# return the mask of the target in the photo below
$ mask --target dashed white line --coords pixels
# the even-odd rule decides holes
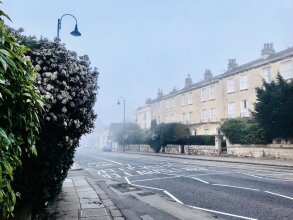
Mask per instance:
[[[189,177],[192,179],[202,182],[206,184],[210,184],[210,183],[201,179],[193,177]]]
[[[279,181],[292,182],[293,180],[285,179],[275,178],[267,177],[263,177],[250,174],[244,173],[239,173],[241,174],[257,178],[269,180],[275,181]]]
[[[186,205],[192,208],[205,211],[209,212],[214,213],[225,215],[238,218],[249,220],[259,220],[257,219],[248,217],[232,214],[223,212],[207,209],[198,207],[189,205]]]
[[[123,164],[115,161],[104,159],[99,157],[95,157],[95,158],[107,161],[121,165],[123,165]]]
[[[293,200],[293,198],[291,197],[290,197],[283,195],[272,192],[268,191],[264,191],[264,192],[274,195],[285,198],[292,200]]]
[[[173,176],[171,177],[162,177],[158,178],[144,179],[132,181],[133,182],[140,182],[147,181],[158,180],[162,179],[177,178],[181,176]]]
[[[218,184],[211,184],[215,186],[220,186],[233,188],[242,189],[256,191],[261,191],[258,189],[244,187],[234,186],[230,185]]]

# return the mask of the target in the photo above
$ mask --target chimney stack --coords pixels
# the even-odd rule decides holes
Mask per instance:
[[[213,75],[211,72],[211,70],[207,69],[206,68],[204,75],[204,79],[205,81],[208,80],[212,79]]]
[[[150,104],[152,100],[150,99],[152,98],[146,98],[145,103],[146,105]]]
[[[163,91],[160,89],[158,89],[157,97],[159,98],[163,96]]]
[[[177,90],[175,86],[174,85],[172,92],[173,93],[177,92]]]
[[[262,58],[265,59],[269,58],[271,55],[275,53],[275,51],[273,47],[273,43],[266,43],[265,42],[264,47],[261,51]]]
[[[236,64],[236,59],[229,59],[228,66],[228,71],[232,70],[238,66],[237,62]]]
[[[191,76],[190,78],[190,74],[188,74],[187,78],[185,80],[185,87],[187,87],[191,86],[193,82],[192,81]]]

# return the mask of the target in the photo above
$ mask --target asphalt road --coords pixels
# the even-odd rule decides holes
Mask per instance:
[[[81,164],[89,173],[97,178],[102,178],[115,179],[135,185],[146,188],[157,193],[170,197],[179,203],[183,203],[197,209],[211,212],[225,219],[252,219],[275,220],[293,219],[293,170],[289,168],[247,164],[238,164],[226,162],[199,161],[193,160],[123,153],[111,152],[100,152],[96,150],[88,148],[80,148],[76,153],[75,160]]]

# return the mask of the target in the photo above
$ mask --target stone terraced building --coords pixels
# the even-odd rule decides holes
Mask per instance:
[[[204,80],[194,83],[189,75],[185,80],[185,87],[180,90],[173,89],[173,91],[166,95],[159,89],[157,98],[152,100],[148,99],[143,107],[138,108],[134,113],[134,120],[143,129],[149,128],[152,119],[156,119],[157,123],[161,123],[180,122],[189,125],[192,134],[216,134],[217,130],[224,119],[239,117],[250,117],[250,110],[253,110],[256,99],[256,95],[255,88],[261,86],[263,78],[267,82],[274,80],[279,72],[285,80],[292,80],[293,76],[293,47],[291,47],[276,53],[272,43],[265,43],[261,53],[262,57],[245,64],[238,66],[235,59],[230,59],[228,65],[227,71],[214,77],[209,69],[204,72]]]

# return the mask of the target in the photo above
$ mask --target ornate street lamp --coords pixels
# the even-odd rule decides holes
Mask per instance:
[[[58,19],[57,30],[57,38],[60,42],[59,33],[61,29],[61,25],[62,19],[64,16],[70,16],[74,18],[76,23],[75,26],[74,30],[71,32],[71,36],[72,35],[77,37],[82,35],[81,34],[78,29],[77,23],[77,19],[71,14],[65,14],[61,16],[62,17]]]

